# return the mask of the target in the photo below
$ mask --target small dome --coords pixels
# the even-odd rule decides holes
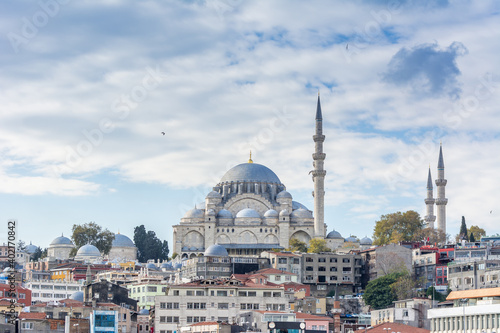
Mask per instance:
[[[193,246],[189,248],[189,251],[197,251],[198,249],[199,248]]]
[[[361,245],[372,245],[372,240],[370,238],[366,237],[365,237],[361,239],[360,244]]]
[[[329,232],[326,238],[329,239],[343,238],[339,232],[334,230],[330,232]]]
[[[161,264],[160,268],[165,269],[171,269],[173,268],[171,264],[167,262],[165,262]]]
[[[141,315],[149,315],[149,310],[147,309],[141,309],[138,314]]]
[[[184,219],[185,218],[203,218],[204,216],[204,211],[200,209],[194,208],[185,213]]]
[[[269,218],[277,218],[279,215],[277,211],[273,209],[271,209],[269,210],[264,213],[264,217]]]
[[[204,251],[204,256],[211,257],[227,257],[228,255],[228,253],[226,249],[221,245],[217,244],[212,244],[214,245],[209,246],[205,252]]]
[[[86,257],[100,257],[101,255],[98,249],[98,248],[93,245],[89,244],[85,244],[87,245],[82,246],[77,252],[76,256],[79,257],[85,256]]]
[[[78,301],[83,302],[84,300],[84,295],[83,291],[76,291],[78,292],[74,292],[69,298],[69,299]]]
[[[52,245],[73,245],[72,241],[68,238],[63,236],[61,236],[56,238],[49,244]]]
[[[215,198],[219,199],[222,198],[221,194],[215,191],[212,191],[207,194],[206,198]]]
[[[284,190],[280,192],[279,192],[277,196],[276,195],[277,200],[279,198],[283,198],[292,199],[292,197],[290,193],[288,191]]]
[[[299,209],[292,211],[291,216],[293,218],[306,218],[308,219],[313,218],[311,212],[302,208],[299,208]]]
[[[302,208],[303,209],[308,210],[308,208],[304,205],[296,201],[292,201],[292,209],[295,210]]]
[[[351,237],[347,237],[345,240],[346,242],[350,242],[355,243],[359,242],[357,238],[353,236],[349,236]]]
[[[259,218],[261,217],[259,213],[255,210],[250,208],[245,208],[237,213],[236,218]]]
[[[153,263],[148,263],[146,266],[146,268],[153,270],[157,270],[157,266]]]
[[[30,243],[30,244],[26,246],[25,251],[30,254],[32,254],[36,252],[38,248],[37,246],[33,245]]]
[[[174,264],[173,268],[176,269],[181,269],[182,267],[182,263],[178,262]]]
[[[224,209],[222,209],[218,212],[217,217],[220,218],[233,218],[233,217],[232,213],[228,210]]]
[[[289,214],[288,210],[287,209],[283,209],[285,210],[280,211],[279,216],[288,216]]]
[[[128,237],[124,235],[117,233],[119,234],[115,234],[115,237],[112,243],[112,247],[135,247],[135,246],[132,240]]]

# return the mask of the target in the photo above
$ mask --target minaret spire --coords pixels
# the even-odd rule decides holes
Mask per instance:
[[[433,189],[431,173],[430,166],[429,167],[427,185],[427,196],[425,200],[424,199],[426,206],[426,215],[424,218],[425,223],[426,221],[427,227],[434,229],[434,223],[436,219],[436,217],[433,212],[434,208],[435,199],[433,197]]]
[[[435,181],[437,188],[437,197],[436,201],[437,211],[437,228],[441,230],[446,234],[446,205],[448,200],[445,196],[445,187],[447,183],[444,172],[444,162],[442,150],[442,144],[440,144],[440,147],[438,163],[438,173],[437,178]]]
[[[315,144],[315,151],[312,156],[314,169],[311,173],[313,178],[314,186],[314,190],[313,194],[314,198],[314,237],[319,238],[325,238],[324,210],[324,197],[325,193],[324,188],[324,179],[326,172],[324,169],[324,162],[326,155],[323,151],[323,144],[325,137],[322,133],[322,116],[319,92],[318,93],[318,98],[317,103],[315,133],[313,140]]]

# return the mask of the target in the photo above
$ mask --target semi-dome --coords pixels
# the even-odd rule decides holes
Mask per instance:
[[[233,218],[233,217],[232,213],[228,210],[224,209],[222,209],[218,212],[217,217],[220,218]]]
[[[292,199],[292,196],[288,191],[284,190],[280,192],[279,192],[276,197],[277,199],[280,198],[285,198]]]
[[[79,257],[85,256],[86,257],[93,257],[91,256],[100,257],[100,255],[101,255],[98,249],[98,248],[93,245],[89,244],[85,244],[87,245],[82,246],[77,252],[76,256]]]
[[[228,253],[226,249],[221,245],[217,244],[212,244],[214,245],[209,246],[204,253],[204,256],[211,257],[227,257],[228,255]]]
[[[160,268],[165,269],[172,269],[173,267],[170,263],[166,262],[162,263],[162,265],[161,263]]]
[[[330,232],[329,232],[326,238],[329,239],[342,238],[343,240],[343,238],[339,232],[334,230]]]
[[[313,218],[311,212],[305,209],[301,208],[298,209],[293,211],[292,210],[291,217],[294,218],[305,218],[310,219],[308,218]]]
[[[237,213],[236,218],[259,218],[261,217],[259,213],[255,210],[251,208],[245,208]]]
[[[117,233],[112,243],[112,247],[135,247],[135,246],[132,240],[128,237],[124,235]]]
[[[196,208],[190,209],[192,210],[187,211],[184,217],[185,218],[203,218],[204,216],[204,211],[195,207]]]
[[[215,191],[212,191],[207,194],[206,198],[218,198],[216,199],[222,198],[221,194]]]
[[[302,208],[303,209],[308,210],[308,208],[304,205],[296,201],[292,201],[292,209],[295,210]]]
[[[227,171],[225,175],[221,179],[220,183],[243,182],[255,182],[274,183],[281,184],[281,182],[277,175],[270,169],[263,165],[255,163],[244,163],[236,166]]]
[[[54,239],[50,244],[51,245],[73,245],[72,241],[68,238],[63,236],[63,235]]]
[[[212,208],[208,209],[207,214],[209,216],[214,216],[216,215],[214,209],[210,209]]]
[[[370,238],[366,237],[365,237],[361,239],[360,244],[361,245],[372,245],[372,240]]]
[[[280,215],[279,214],[276,210],[273,209],[271,209],[269,210],[264,213],[264,217],[269,218],[276,218]]]
[[[173,267],[173,268],[177,270],[177,269],[181,269],[182,267],[182,263],[180,262],[178,262],[174,264]]]

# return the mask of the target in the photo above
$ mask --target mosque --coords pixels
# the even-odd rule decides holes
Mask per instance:
[[[258,256],[262,251],[288,248],[291,239],[297,239],[307,243],[314,238],[325,239],[329,247],[333,249],[338,247],[345,241],[338,232],[333,231],[326,235],[326,226],[324,220],[324,180],[326,173],[324,169],[324,162],[326,155],[323,151],[323,144],[325,137],[322,132],[322,115],[320,99],[318,94],[313,140],[315,144],[315,149],[312,155],[314,168],[311,172],[314,184],[314,213],[301,203],[295,201],[277,175],[268,167],[252,162],[251,155],[247,163],[240,164],[228,170],[211,192],[207,194],[204,207],[196,207],[188,211],[178,224],[173,226],[173,253],[177,253],[183,258],[190,258],[203,254],[211,245],[218,244],[224,247],[230,256]]]

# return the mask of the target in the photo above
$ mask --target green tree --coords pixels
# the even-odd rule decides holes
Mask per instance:
[[[460,230],[459,234],[457,236],[457,241],[458,243],[461,239],[462,240],[468,241],[469,240],[465,218],[463,215],[462,218]]]
[[[472,237],[474,237],[474,241],[479,241],[482,237],[486,236],[486,231],[478,226],[476,226],[472,225],[468,230],[468,234],[470,235],[470,241],[473,242]]]
[[[475,235],[471,233],[469,239],[469,240],[471,243],[476,242],[476,240],[474,236]]]
[[[138,250],[138,260],[141,262],[146,262],[151,259],[158,260],[164,260],[168,259],[169,249],[167,240],[162,241],[156,236],[155,232],[151,230],[147,231],[144,225],[134,227],[134,242]]]
[[[314,238],[316,239],[311,239],[309,242],[309,246],[308,253],[315,253],[328,252],[332,252],[332,250],[326,246],[326,240],[322,239]]]
[[[403,241],[416,241],[417,239],[418,232],[423,229],[424,224],[418,213],[412,210],[403,213],[399,212],[389,214],[381,216],[380,220],[376,222],[373,237],[375,245],[384,245],[392,243],[397,243]]]
[[[405,271],[406,272],[401,272],[401,276],[391,286],[392,291],[394,292],[398,300],[402,300],[411,298],[419,296],[417,291],[419,287],[423,284],[423,279],[416,279],[416,277],[411,275],[409,272]]]
[[[96,246],[103,255],[107,255],[110,252],[114,238],[114,233],[113,233],[107,229],[103,230],[101,226],[100,226],[94,222],[90,222],[82,225],[73,225],[72,230],[72,235],[71,237],[76,247],[71,251],[70,255],[74,256],[79,248],[84,245],[89,244]]]
[[[289,250],[293,252],[297,251],[300,252],[307,252],[308,250],[307,244],[295,238],[292,238],[289,243]]]
[[[37,248],[33,254],[31,255],[30,260],[34,261],[38,261],[38,260],[43,258],[46,257],[47,249],[48,248],[43,249],[43,251],[41,247],[37,247]],[[44,255],[45,252],[45,257]]]
[[[442,244],[446,243],[446,235],[443,231],[439,229],[429,228],[425,228],[417,232],[416,237],[417,240],[424,240],[431,244],[437,243],[438,244]]]
[[[397,281],[405,273],[391,273],[379,278],[373,280],[369,282],[365,290],[363,297],[365,303],[374,309],[381,309],[390,306],[393,302],[397,300],[397,296],[395,292],[390,286]]]
[[[442,302],[446,300],[447,295],[443,295],[443,294],[436,290],[434,286],[430,286],[426,291],[426,296],[430,298],[439,302]]]

